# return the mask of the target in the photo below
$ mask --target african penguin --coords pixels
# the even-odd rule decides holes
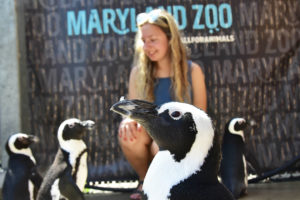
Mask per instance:
[[[220,169],[220,173],[223,184],[232,192],[235,198],[239,198],[247,193],[248,180],[247,165],[245,157],[245,148],[244,129],[246,128],[247,124],[246,120],[242,118],[233,118],[227,122],[225,126],[225,131],[223,136],[222,153],[222,157]]]
[[[8,167],[3,186],[2,195],[4,200],[31,200],[35,199],[38,190],[42,182],[42,178],[38,172],[36,166],[36,161],[29,146],[34,142],[38,142],[38,138],[35,136],[22,133],[16,133],[9,137],[6,143],[6,150],[9,156]]]
[[[86,181],[88,173],[87,164],[87,148],[85,143],[83,140],[84,133],[88,130],[93,128],[95,123],[90,120],[85,121],[81,121],[75,118],[71,118],[64,121],[60,124],[57,134],[59,144],[59,148],[54,161],[47,172],[45,176],[40,189],[38,193],[38,200],[59,199],[63,198],[71,200],[84,199],[82,192],[84,188]]]
[[[143,186],[143,190],[149,200],[200,200],[229,200],[234,199],[231,193],[219,182],[217,177],[221,156],[219,137],[213,130],[212,121],[204,111],[192,105],[184,103],[174,102],[165,103],[159,107],[149,102],[140,100],[121,100],[113,105],[111,110],[124,116],[130,117],[140,123],[159,146],[159,151],[154,158],[147,172]]]

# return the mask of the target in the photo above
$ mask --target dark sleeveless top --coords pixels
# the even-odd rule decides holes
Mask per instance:
[[[154,89],[154,94],[155,98],[154,103],[159,106],[167,102],[174,101],[172,87],[172,82],[170,77],[165,77],[167,78],[157,78],[156,81]],[[192,62],[190,61],[188,61],[188,81],[190,85],[189,87],[189,91],[191,99],[192,99],[192,92],[191,85],[192,87],[191,70],[191,66]],[[187,101],[186,103],[188,103]]]

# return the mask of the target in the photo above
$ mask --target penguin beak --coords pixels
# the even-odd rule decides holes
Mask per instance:
[[[89,130],[92,130],[95,126],[95,122],[91,120],[85,120],[87,121],[83,121],[82,120],[81,125]]]
[[[32,135],[28,135],[28,137],[24,137],[18,138],[20,142],[27,146],[28,146],[33,143],[39,142],[39,140],[37,136]]]
[[[158,113],[156,107],[157,109],[157,105],[154,104],[146,101],[134,99],[135,100],[122,100],[116,103],[112,106],[110,110],[119,114],[126,117],[129,117],[133,119],[138,121],[142,120],[146,118],[153,117],[157,116]]]

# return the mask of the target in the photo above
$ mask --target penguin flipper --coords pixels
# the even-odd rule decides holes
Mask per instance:
[[[43,180],[42,176],[41,176],[37,170],[37,169],[35,166],[33,169],[32,167],[29,178],[31,182],[32,182],[34,186],[33,191],[34,199],[36,199],[37,195],[38,192]]]
[[[245,155],[245,156],[247,163],[247,167],[249,174],[256,174],[260,176],[261,174],[262,176],[262,171],[258,162],[255,156],[246,148]]]
[[[32,168],[31,171],[30,177],[29,177],[32,182],[37,189],[39,189],[43,180],[42,176],[41,176],[37,170],[37,168]]]
[[[71,174],[72,169],[69,166],[61,177],[59,183],[59,187],[61,194],[65,197],[69,199],[76,200],[84,200],[84,198],[83,194],[77,185],[73,178]]]
[[[59,150],[52,165],[51,165],[49,169],[44,177],[37,195],[37,200],[48,200],[52,199],[51,194],[51,188],[56,179],[57,179],[63,174],[67,167],[67,163],[63,161],[63,155],[61,150]]]

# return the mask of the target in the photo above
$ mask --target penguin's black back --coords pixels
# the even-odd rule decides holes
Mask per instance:
[[[38,193],[37,199],[40,200],[50,200],[52,199],[51,192],[51,188],[56,179],[59,178],[64,171],[67,165],[67,163],[63,160],[65,159],[62,151],[59,149],[55,157],[55,159],[53,163],[47,172],[41,185],[40,189]]]
[[[243,158],[244,153],[245,155],[245,145],[243,140],[241,136],[232,134],[225,132],[223,140],[222,151],[222,160],[221,164],[220,173],[222,180],[222,181],[228,188],[236,197],[240,196],[240,193],[244,190],[246,186],[244,182],[246,174],[245,173],[245,164]]]
[[[234,168],[239,169],[244,168],[243,163],[242,155],[246,154],[245,153],[245,146],[244,142],[240,136],[231,134],[225,134],[224,136],[222,150],[222,159],[221,166],[222,164],[221,170],[227,169],[227,171],[231,171],[229,170]],[[241,174],[241,172],[244,173],[244,171],[240,171],[232,170],[232,173],[237,172],[235,173]]]
[[[20,154],[13,154],[9,156],[8,169],[5,178],[2,191],[4,200],[30,200],[30,195],[28,187],[28,181],[31,180],[35,186],[35,187],[39,187],[42,181],[42,179],[37,172],[36,169],[35,165],[31,159],[27,156]]]

